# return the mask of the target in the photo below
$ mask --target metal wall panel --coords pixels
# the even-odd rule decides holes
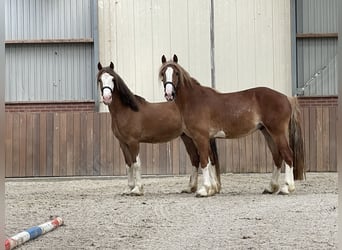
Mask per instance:
[[[215,66],[216,88],[220,91],[233,91],[261,85],[272,87],[286,94],[291,94],[291,52],[290,29],[290,5],[288,0],[277,1],[257,0],[220,0],[214,1],[214,26],[215,44],[211,44],[210,37],[210,0],[143,0],[139,1],[127,0],[98,0],[99,20],[99,57],[101,62],[107,66],[111,60],[116,65],[116,69],[133,91],[151,101],[164,101],[162,86],[158,80],[158,70],[161,65],[160,58],[164,54],[169,58],[174,54],[178,55],[180,64],[203,85],[211,86],[211,45],[215,50]]]
[[[109,65],[110,60],[114,62],[117,71],[122,77],[133,92],[151,101],[164,101],[163,90],[158,78],[158,72],[161,65],[161,57],[164,53],[169,59],[174,54],[178,55],[180,64],[194,76],[204,85],[211,86],[210,67],[210,22],[210,1],[204,0],[141,0],[137,1],[129,0],[116,1],[106,0],[98,0],[99,28],[99,57],[102,64]]]
[[[337,62],[336,58],[337,52],[337,38],[335,37],[324,38],[325,35],[331,33],[337,33],[338,12],[337,7],[337,0],[297,0],[296,2],[297,26],[296,24],[297,33],[302,34],[319,34],[324,37],[297,38],[297,93],[301,95],[310,96],[333,95],[337,95],[337,88],[338,84],[337,79]]]
[[[90,100],[94,98],[93,92],[94,88],[93,75],[92,44],[28,44],[24,45],[6,45],[6,88],[5,101],[50,101],[73,100]]]
[[[234,91],[257,86],[267,86],[278,90],[291,96],[291,51],[290,28],[290,2],[285,0],[279,1],[255,0],[220,0],[214,1],[215,7],[215,51],[216,85],[218,90],[225,91]]]
[[[88,38],[92,38],[91,15],[91,0],[10,0],[6,0],[6,40],[23,40],[46,39],[67,39]]]
[[[298,19],[297,17],[297,33],[328,33],[337,32],[337,23],[338,11],[337,4],[338,0],[297,0],[296,2]]]

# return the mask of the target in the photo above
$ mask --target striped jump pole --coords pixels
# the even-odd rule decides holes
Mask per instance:
[[[41,225],[32,227],[21,232],[5,240],[5,250],[10,250],[26,242],[55,229],[63,224],[63,219],[59,217],[57,217],[52,220],[42,224]]]

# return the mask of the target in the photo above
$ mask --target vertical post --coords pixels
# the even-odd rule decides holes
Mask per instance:
[[[338,43],[337,62],[338,92],[339,97],[338,98],[338,111],[337,128],[341,128],[342,126],[342,83],[341,85],[342,79],[342,41],[341,37],[342,31],[342,15],[338,15],[338,28],[339,36]],[[339,173],[338,183],[339,189],[339,205],[341,208],[342,200],[342,195],[341,191],[342,185],[342,153],[337,153],[337,168]],[[337,129],[337,152],[342,152],[342,129]],[[339,213],[339,220],[338,231],[339,229],[338,235],[339,243],[340,248],[342,245],[342,224],[341,213]],[[341,13],[342,9],[342,1],[338,1],[338,9],[337,13]]]
[[[4,230],[5,226],[5,204],[4,200],[5,188],[5,139],[4,140],[5,132],[4,134],[5,128],[5,110],[4,106],[5,93],[4,89],[5,89],[5,42],[5,0],[0,0],[0,6],[3,6],[0,9],[0,77],[0,87],[2,91],[0,91],[0,160],[0,219],[0,239],[1,245],[0,249],[4,248],[5,235]]]
[[[211,0],[210,3],[210,47],[211,65],[211,86],[212,88],[216,88],[215,71],[215,43],[214,24],[214,0]]]
[[[290,9],[291,37],[291,64],[292,80],[291,78],[292,84],[292,95],[297,95],[298,93],[297,88],[298,90],[297,75],[297,40],[296,36],[297,30],[296,26],[297,24],[297,15],[296,10],[297,6],[297,0],[291,0],[290,3]]]

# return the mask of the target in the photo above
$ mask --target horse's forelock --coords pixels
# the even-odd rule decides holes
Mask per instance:
[[[191,84],[191,78],[188,72],[181,66],[179,64],[172,61],[167,61],[169,62],[164,63],[161,68],[160,73],[160,77],[162,77],[162,75],[168,67],[172,67],[173,68],[179,73],[180,82],[181,86],[183,84]]]

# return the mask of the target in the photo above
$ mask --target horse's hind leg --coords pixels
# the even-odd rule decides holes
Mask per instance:
[[[279,194],[287,194],[291,193],[295,191],[295,187],[293,169],[293,153],[290,147],[289,146],[286,136],[281,136],[278,141],[279,149],[281,155],[285,162],[285,183],[283,187],[280,190]]]
[[[278,148],[269,132],[263,127],[261,130],[264,136],[268,146],[272,154],[273,159],[275,164],[273,170],[271,180],[269,186],[264,189],[263,194],[272,194],[276,193],[280,190],[279,179],[281,173],[281,169],[283,162],[283,160],[279,152]]]
[[[197,191],[198,181],[198,169],[200,161],[200,160],[197,149],[192,139],[185,134],[184,133],[180,136],[185,146],[187,152],[189,156],[193,167],[192,168],[192,174],[191,174],[189,182],[188,187],[181,191],[183,193],[192,193]]]

